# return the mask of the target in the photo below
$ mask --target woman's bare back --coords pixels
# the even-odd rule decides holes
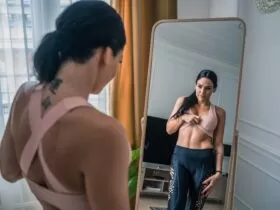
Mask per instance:
[[[85,187],[86,181],[83,173],[83,169],[88,163],[85,159],[90,156],[93,157],[92,163],[94,164],[94,159],[106,158],[103,155],[107,152],[103,149],[115,145],[114,140],[106,138],[106,128],[110,133],[110,129],[117,129],[122,127],[116,121],[92,107],[81,107],[75,109],[64,116],[56,123],[51,127],[42,140],[43,155],[48,167],[53,174],[61,183],[68,190],[76,194],[86,194]],[[30,96],[36,88],[32,87],[27,90],[22,91],[20,90],[15,100],[11,118],[11,130],[14,142],[17,160],[19,161],[23,150],[31,134],[29,120],[28,105]],[[28,178],[37,183],[50,189],[54,190],[47,181],[38,157],[36,156],[32,164],[28,174]],[[44,209],[56,209],[43,202],[41,201]],[[96,174],[102,172],[102,168],[96,167]],[[124,134],[122,140],[126,140]],[[101,176],[97,175],[96,179]]]

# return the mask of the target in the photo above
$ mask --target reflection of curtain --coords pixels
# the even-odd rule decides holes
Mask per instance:
[[[113,5],[121,15],[124,21],[127,37],[127,44],[124,51],[123,60],[116,78],[112,83],[111,88],[110,110],[112,115],[120,121],[126,129],[132,147],[140,146],[141,126],[141,117],[143,116],[147,74],[148,70],[148,64],[152,26],[159,20],[164,19],[176,19],[177,15],[177,0],[143,0],[139,1],[133,0],[113,0]]]

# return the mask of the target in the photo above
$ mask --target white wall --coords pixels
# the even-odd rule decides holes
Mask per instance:
[[[178,0],[178,9],[177,7],[178,18],[182,19],[191,18],[198,18],[219,17],[236,17],[238,14],[238,0]]]
[[[261,15],[258,11],[253,1],[240,1],[239,10],[239,15],[247,22],[247,42],[245,50],[244,75],[242,85],[242,89],[240,109],[240,119],[239,123],[240,135],[239,152],[238,159],[236,193],[236,200],[240,200],[241,202],[236,202],[237,209],[246,209],[246,207],[242,208],[242,201],[254,210],[273,209],[280,209],[280,198],[279,194],[280,184],[280,125],[279,121],[280,115],[280,88],[278,87],[280,75],[279,69],[280,33],[279,23],[280,17],[280,11],[267,15]]]
[[[211,1],[209,0],[177,0],[178,2],[177,8],[178,18],[184,19],[191,18],[208,18],[210,13],[210,11],[209,9],[211,5]]]
[[[209,16],[212,17],[226,17],[224,16],[231,17],[236,17],[238,14],[238,0],[210,0],[210,5],[209,9],[210,11]]]
[[[247,1],[239,0],[237,6],[238,15],[245,20],[247,27],[247,32],[244,67],[241,94],[239,121],[239,125],[240,135],[239,142],[238,163],[236,176],[235,209],[240,210],[275,210],[280,208],[279,190],[280,186],[280,125],[279,121],[280,115],[280,106],[279,87],[278,87],[280,75],[279,67],[280,63],[279,57],[280,45],[280,30],[279,25],[280,15],[280,11],[272,14],[263,15],[258,12],[253,0]],[[227,14],[221,10],[228,8],[228,4],[223,6],[215,4],[213,0],[208,12],[203,4],[199,9],[199,13],[206,11],[201,17],[210,16],[209,11],[217,11],[210,17],[232,16],[231,11]],[[192,17],[184,13],[184,7],[188,6],[188,11],[192,11],[191,4],[187,5],[189,0],[178,0],[178,18]]]

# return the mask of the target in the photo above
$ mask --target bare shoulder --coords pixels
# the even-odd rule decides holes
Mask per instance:
[[[181,96],[177,98],[177,102],[182,103],[184,101],[185,97],[186,96]]]
[[[226,111],[221,107],[215,105],[216,112],[218,117],[220,118],[218,119],[224,119],[226,116]]]
[[[12,122],[18,122],[18,119],[20,119],[22,114],[24,113],[24,109],[26,109],[27,103],[28,103],[31,92],[35,89],[36,85],[36,83],[34,82],[25,82],[19,87],[16,93],[12,103],[11,118]]]
[[[77,127],[73,127],[77,132],[77,137],[74,139],[80,139],[77,141],[75,140],[73,145],[81,152],[83,153],[83,157],[87,153],[88,153],[97,157],[99,155],[103,155],[109,151],[118,150],[121,152],[128,150],[128,140],[126,136],[125,131],[122,125],[115,119],[93,108],[84,108],[82,109],[78,109],[69,116],[72,118],[71,122],[76,121],[70,125]]]
[[[93,108],[89,108],[91,109],[84,110],[82,116],[83,114],[83,119],[80,118],[81,122],[85,122],[85,126],[84,129],[87,129],[86,134],[87,132],[89,136],[95,136],[95,139],[112,137],[113,136],[121,136],[125,137],[125,131],[123,126],[115,119]]]
[[[15,95],[13,103],[15,104],[17,102],[23,99],[24,98],[28,95],[29,95],[31,91],[35,88],[35,83],[31,82],[26,82],[24,83],[20,86],[16,92],[16,95]]]
[[[83,114],[84,118],[83,121],[79,121],[79,123],[85,123],[80,125],[82,128],[83,138],[75,145],[80,148],[79,153],[76,152],[75,159],[79,161],[77,165],[78,170],[83,174],[87,197],[91,205],[99,209],[112,209],[112,206],[116,207],[120,207],[120,209],[129,209],[122,206],[127,206],[128,202],[128,181],[129,153],[128,141],[125,134],[125,130],[117,120],[97,111],[93,109],[84,109]]]
[[[71,113],[72,117],[71,123],[71,127],[76,131],[71,136],[71,143],[67,142],[70,148],[68,151],[73,151],[72,155],[74,155],[77,162],[77,166],[83,173],[88,174],[96,173],[95,169],[100,167],[104,169],[104,165],[110,166],[119,165],[119,167],[123,167],[120,165],[128,166],[129,162],[129,145],[124,128],[117,120],[111,117],[92,108],[84,108],[79,110],[77,108],[76,113]],[[72,120],[76,119],[75,124]]]
[[[19,87],[14,98],[12,107],[19,107],[20,111],[18,112],[22,112],[21,109],[25,109],[24,108],[26,104],[29,99],[30,95],[35,88],[36,88],[37,84],[36,82],[25,82]]]
[[[173,117],[175,114],[179,109],[183,103],[185,97],[183,96],[179,96],[181,97],[178,97],[176,101],[174,106],[173,107],[170,117],[170,119],[173,118]]]
[[[182,104],[185,98],[185,96],[181,96],[177,98],[176,103],[177,106]]]

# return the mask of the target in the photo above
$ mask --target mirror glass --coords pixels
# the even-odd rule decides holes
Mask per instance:
[[[222,20],[210,20],[204,21],[185,21],[181,20],[161,22],[155,27],[151,50],[150,81],[146,101],[146,112],[144,118],[144,138],[143,159],[141,165],[139,188],[138,210],[176,210],[211,209],[219,210],[224,208],[225,196],[229,174],[231,147],[236,126],[242,58],[244,45],[245,27],[242,21],[238,19]]]

